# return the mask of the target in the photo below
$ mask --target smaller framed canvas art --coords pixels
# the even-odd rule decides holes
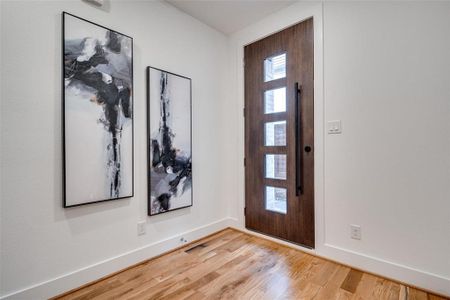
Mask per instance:
[[[147,67],[147,84],[148,156],[148,214],[151,216],[191,206],[193,202],[192,177],[192,121],[191,116],[192,110],[191,79],[186,77],[152,67]]]

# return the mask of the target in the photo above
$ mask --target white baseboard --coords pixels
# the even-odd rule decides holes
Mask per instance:
[[[379,258],[356,252],[329,244],[324,244],[317,253],[318,255],[337,261],[374,274],[378,274],[385,277],[402,282],[409,285],[442,295],[446,295],[450,298],[450,278],[446,278],[439,275],[416,269],[397,263]]]
[[[316,250],[312,250],[247,230],[240,225],[236,218],[225,218],[220,220],[145,246],[123,254],[74,271],[41,283],[4,295],[0,299],[18,299],[22,300],[29,299],[46,299],[83,285],[160,254],[180,246],[179,239],[183,236],[189,241],[198,239],[227,227],[231,227],[287,245],[312,254],[340,262],[347,265],[402,282],[444,295],[450,296],[450,279],[381,259],[334,246],[329,244],[319,245]]]
[[[180,239],[182,236],[189,241],[195,240],[230,226],[231,222],[229,218],[225,218],[218,221],[175,235],[164,240],[158,241],[136,249],[83,268],[74,271],[41,283],[1,296],[0,299],[13,299],[28,300],[47,299],[83,285],[128,267],[132,265],[156,256],[180,246]]]
[[[236,218],[230,218],[231,227],[266,239],[298,249],[304,252],[308,253],[334,261],[371,273],[375,274],[416,287],[432,292],[450,297],[450,279],[434,274],[382,259],[335,246],[330,244],[316,245],[316,249],[313,250],[291,243],[274,238],[245,229]]]

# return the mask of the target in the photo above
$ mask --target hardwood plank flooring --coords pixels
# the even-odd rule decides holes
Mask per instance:
[[[315,299],[319,300],[340,299],[358,300],[363,299],[411,300],[415,299],[438,300],[447,299],[376,276],[307,254],[298,250],[231,229],[227,229],[216,234],[170,253],[142,263],[112,276],[55,298],[76,300],[89,299],[256,299]]]

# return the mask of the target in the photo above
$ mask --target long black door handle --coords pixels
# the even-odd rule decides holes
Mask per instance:
[[[297,198],[300,194],[303,194],[302,181],[303,173],[302,175],[301,156],[299,149],[300,138],[301,126],[301,115],[300,111],[301,105],[301,87],[297,81],[295,84],[295,143],[295,161],[296,161],[295,165],[296,171],[295,169],[296,177],[296,194]]]

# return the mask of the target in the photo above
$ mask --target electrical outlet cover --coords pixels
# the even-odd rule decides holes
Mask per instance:
[[[350,235],[352,239],[361,240],[361,227],[362,226],[358,225],[351,224],[350,227]]]
[[[137,228],[137,234],[140,235],[144,235],[145,233],[145,222],[143,221],[139,222],[138,221]]]

